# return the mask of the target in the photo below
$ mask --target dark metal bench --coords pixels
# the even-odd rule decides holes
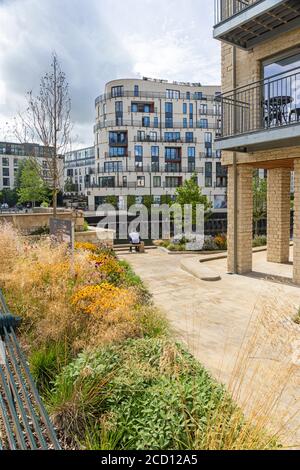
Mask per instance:
[[[60,446],[53,426],[42,402],[31,374],[25,357],[18,342],[15,332],[19,320],[10,313],[0,289],[0,450],[45,450],[52,449],[59,450]]]

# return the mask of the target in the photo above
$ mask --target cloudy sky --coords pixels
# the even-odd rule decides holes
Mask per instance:
[[[173,80],[199,82],[214,85],[220,83],[220,46],[212,37],[213,15],[213,0],[0,0],[0,134],[0,141],[4,138],[5,123],[11,119],[18,111],[24,109],[24,97],[29,90],[38,90],[40,77],[48,70],[52,51],[56,51],[68,78],[72,103],[72,118],[75,124],[73,139],[77,147],[93,145],[94,103],[95,97],[102,93],[105,83],[113,79],[145,76]]]

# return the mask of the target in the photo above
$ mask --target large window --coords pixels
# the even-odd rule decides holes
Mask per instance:
[[[109,143],[112,144],[122,144],[126,145],[127,143],[127,132],[109,132]]]
[[[186,142],[189,143],[193,143],[194,139],[194,133],[192,132],[186,132]]]
[[[210,162],[206,162],[205,165],[205,186],[208,187],[212,187],[212,163]]]
[[[124,87],[122,86],[114,86],[116,87],[112,87],[111,92],[112,97],[120,97],[124,96]]]
[[[165,127],[168,128],[172,128],[173,126],[173,103],[169,102],[165,103]]]
[[[99,186],[102,188],[114,188],[115,186],[115,177],[111,176],[106,176],[108,177],[99,177]]]
[[[104,165],[104,172],[107,173],[118,172],[122,172],[123,170],[123,163],[121,162],[105,162]]]
[[[145,115],[142,119],[142,126],[145,127],[150,127],[150,117],[146,116]]]
[[[159,147],[157,146],[152,146],[151,149],[151,157],[159,157]]]
[[[208,127],[208,120],[206,119],[200,119],[199,123],[199,127],[205,129],[209,128]]]
[[[125,157],[127,154],[127,148],[125,147],[110,147],[109,152],[109,156],[112,157]]]
[[[180,186],[182,186],[182,177],[168,177],[167,175],[165,182],[166,187],[169,188],[176,188]]]
[[[165,161],[180,161],[181,159],[181,148],[167,147],[165,149]]]
[[[161,187],[161,177],[159,176],[154,176],[153,179],[153,184],[154,188],[158,188]]]
[[[180,99],[180,91],[176,90],[168,89],[166,91],[166,98],[169,99]]]
[[[9,172],[9,168],[2,168],[2,174],[4,177],[8,177],[10,176]]]
[[[181,137],[181,136],[180,132],[166,132],[164,138],[165,136],[165,141],[170,142],[175,142],[180,141]]]

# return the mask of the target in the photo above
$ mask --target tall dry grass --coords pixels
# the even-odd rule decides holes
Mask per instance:
[[[21,330],[23,339],[27,341],[30,346],[35,348],[50,342],[68,342],[75,352],[87,347],[112,341],[118,341],[143,334],[139,321],[139,312],[134,309],[134,303],[136,298],[135,287],[115,287],[104,280],[112,275],[108,269],[115,261],[107,256],[103,256],[104,264],[99,265],[87,250],[77,249],[72,262],[66,246],[51,246],[50,239],[31,244],[27,242],[9,225],[0,226],[0,248],[1,258],[0,285],[4,289],[10,308],[23,319]],[[114,301],[108,304],[104,315],[101,309],[101,300],[94,299],[94,305],[91,298],[90,304],[92,315],[73,300],[80,297],[80,293],[89,290],[98,289],[99,284],[109,286],[111,295]]]

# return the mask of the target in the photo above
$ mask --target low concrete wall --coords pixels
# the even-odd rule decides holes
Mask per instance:
[[[75,238],[76,242],[83,243],[104,244],[112,248],[113,248],[114,242],[115,232],[111,230],[99,229],[95,229],[97,230],[91,230],[84,232],[76,232],[75,234]]]
[[[38,229],[45,227],[49,227],[49,221],[53,214],[51,211],[40,213],[0,214],[0,224],[2,222],[11,224],[15,228],[24,234],[29,234]],[[84,231],[84,219],[82,211],[65,211],[63,212],[59,211],[57,215],[58,219],[74,220],[75,224],[75,231]]]

